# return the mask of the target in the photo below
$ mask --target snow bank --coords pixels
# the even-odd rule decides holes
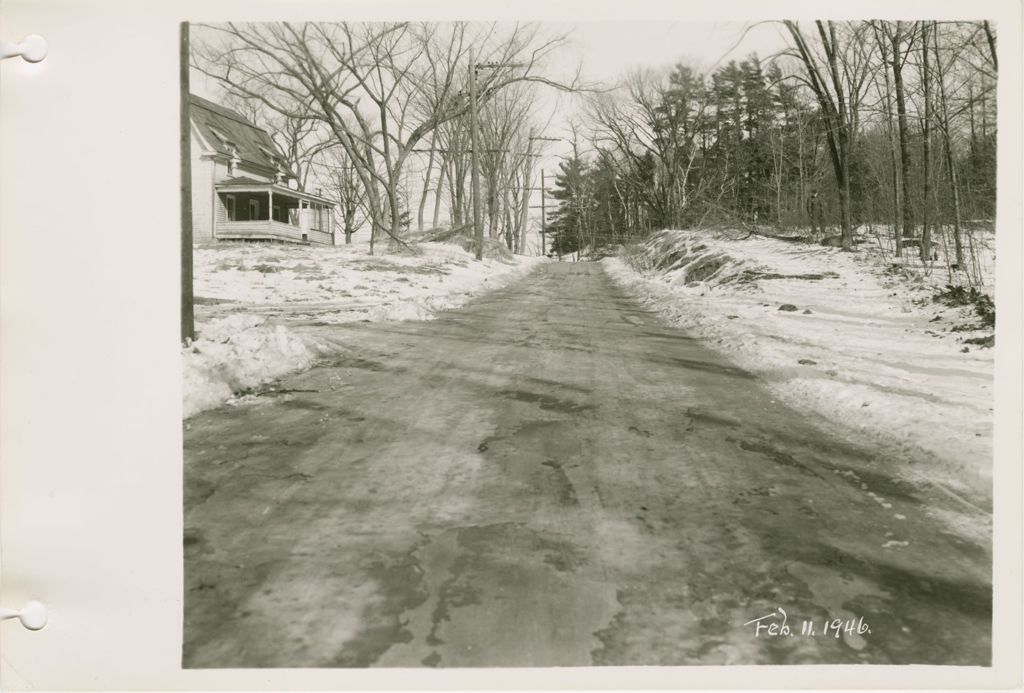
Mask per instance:
[[[928,468],[914,471],[966,492],[985,492],[991,484],[993,350],[964,345],[963,339],[993,332],[963,328],[978,322],[965,308],[947,308],[931,301],[934,289],[922,274],[879,262],[870,255],[758,237],[735,241],[725,234],[665,231],[619,258],[605,259],[604,265],[614,279],[675,324],[680,325],[758,376],[785,402],[812,415],[821,414],[847,429],[852,440],[871,442],[898,455],[911,451],[930,460]]]
[[[521,257],[476,261],[471,254],[454,245],[435,243],[418,244],[412,254],[370,256],[365,245],[335,247],[224,243],[194,247],[194,259],[197,341],[183,349],[185,418],[228,400],[234,395],[295,371],[311,367],[338,342],[317,337],[317,329],[329,329],[329,325],[354,321],[431,320],[437,312],[459,306],[480,293],[504,285],[528,273],[543,258]]]
[[[184,392],[184,416],[188,417],[203,410],[217,405],[241,391],[253,388],[291,371],[310,367],[317,360],[318,351],[282,325],[273,326],[266,324],[266,317],[251,315],[235,315],[200,324],[196,340],[183,350]]]
[[[218,316],[240,311],[293,319],[314,318],[319,322],[334,323],[368,320],[428,319],[440,310],[456,307],[483,290],[500,285],[528,272],[542,258],[518,257],[478,261],[458,246],[440,243],[425,243],[415,246],[417,254],[369,256],[365,246],[324,247],[289,245],[223,244],[195,248],[195,294],[204,316]]]

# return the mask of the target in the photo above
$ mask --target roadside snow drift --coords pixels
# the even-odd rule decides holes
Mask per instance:
[[[311,366],[317,358],[317,351],[282,325],[272,326],[266,324],[266,318],[254,315],[237,314],[232,316],[202,323],[197,340],[184,350],[184,413],[186,417],[227,400],[235,393],[253,388],[269,380],[291,371]]]
[[[811,415],[821,414],[850,432],[851,439],[874,443],[899,455],[900,450],[923,451],[931,461],[927,469],[903,470],[909,474],[922,473],[953,488],[984,494],[990,490],[992,455],[992,390],[993,350],[965,344],[966,339],[991,334],[967,308],[945,308],[932,300],[938,278],[881,261],[874,255],[757,237],[736,241],[721,233],[662,231],[640,247],[603,261],[612,278],[671,321],[731,356],[739,365],[757,374],[781,399]]]
[[[197,340],[183,349],[184,373],[184,414],[186,418],[292,371],[308,368],[337,347],[332,340],[318,338],[317,327],[356,321],[417,320],[432,319],[437,312],[462,305],[472,297],[525,275],[542,258],[522,257],[477,261],[459,246],[425,242],[415,247],[415,254],[369,255],[366,244],[335,247],[223,243],[194,247],[194,263]]]

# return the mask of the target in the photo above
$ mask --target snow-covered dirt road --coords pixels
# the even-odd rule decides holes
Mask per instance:
[[[914,663],[984,665],[990,662],[991,564],[989,510],[898,472],[909,464],[846,438],[826,420],[785,407],[756,378],[630,299],[596,263],[545,263],[521,280],[426,322],[351,324],[307,328],[337,341],[343,353],[332,362],[286,378],[260,396],[200,414],[185,423],[185,594],[184,665],[188,667],[532,666],[613,664]]]

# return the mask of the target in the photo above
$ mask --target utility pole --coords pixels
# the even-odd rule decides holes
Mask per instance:
[[[575,262],[579,262],[582,244],[582,201],[578,199],[575,204],[577,213],[576,223],[577,229],[577,245]]]
[[[542,169],[541,174],[541,203],[540,207],[542,215],[541,224],[541,238],[542,242],[541,247],[541,256],[546,256],[546,196],[545,173],[544,169]],[[535,206],[531,208],[538,208]]]
[[[471,54],[469,67],[470,91],[471,130],[471,202],[473,210],[473,217],[475,240],[475,256],[478,261],[483,259],[483,228],[481,219],[479,203],[478,152],[476,76],[476,69],[475,58]]]
[[[546,257],[546,193],[545,172],[542,168],[541,175],[541,190],[542,200],[541,209],[542,213],[541,234],[542,240],[541,255]]]
[[[180,203],[181,225],[181,339],[183,343],[195,339],[193,289],[193,246],[190,134],[191,130],[190,115],[189,55],[189,22],[181,22],[180,27],[179,65],[180,73],[179,83],[180,95]]]
[[[526,164],[527,168],[525,177],[524,192],[523,218],[522,223],[524,246],[526,233],[529,195],[531,190],[530,185],[530,175],[532,168],[531,160],[533,156],[541,156],[540,154],[536,155],[532,154],[532,145],[533,141],[560,141],[560,138],[556,138],[532,135],[528,137],[528,145],[526,157]],[[542,222],[541,233],[542,239],[541,256],[545,256],[545,225],[546,221],[544,217],[544,196],[545,192],[544,179],[544,173],[542,168]]]
[[[529,211],[530,183],[530,175],[532,167],[532,145],[533,137],[531,134],[527,141],[527,150],[524,163],[525,168],[524,175],[523,196],[521,214],[521,221],[518,242],[518,249],[520,254],[526,255],[526,240]]]

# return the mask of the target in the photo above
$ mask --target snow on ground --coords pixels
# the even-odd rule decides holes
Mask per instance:
[[[978,322],[968,308],[948,308],[932,301],[937,280],[905,266],[894,266],[870,252],[845,253],[837,249],[759,237],[737,240],[742,235],[706,232],[665,231],[655,235],[644,245],[603,261],[614,279],[660,313],[757,375],[785,402],[812,415],[821,414],[847,429],[854,441],[875,443],[898,459],[927,457],[927,469],[901,470],[908,475],[923,474],[951,489],[984,496],[990,493],[993,434],[993,349],[965,346],[961,340],[992,333],[992,329],[953,331]]]
[[[292,371],[308,368],[333,349],[328,340],[317,339],[315,330],[292,328],[297,324],[325,325],[355,321],[412,320],[431,319],[437,312],[462,305],[472,297],[523,276],[543,258],[521,256],[477,261],[459,246],[441,243],[418,243],[415,254],[369,254],[366,244],[333,247],[274,244],[221,243],[194,247],[194,287],[198,339],[183,350],[185,418]]]
[[[184,416],[187,417],[225,401],[236,393],[250,389],[290,371],[310,367],[320,355],[317,346],[309,344],[282,325],[268,325],[266,317],[241,313],[199,324],[197,340],[183,350],[184,372]]]
[[[995,237],[991,222],[973,222],[961,232],[965,267],[963,272],[952,271],[949,263],[955,263],[954,243],[951,230],[945,227],[933,232],[932,245],[934,260],[924,263],[919,259],[920,250],[916,247],[906,247],[902,257],[896,257],[892,225],[862,225],[855,230],[855,235],[860,241],[858,248],[864,259],[871,263],[896,264],[904,266],[916,273],[919,281],[940,288],[948,284],[964,284],[970,279],[976,283],[979,289],[993,297],[995,289],[995,268],[996,264]]]

